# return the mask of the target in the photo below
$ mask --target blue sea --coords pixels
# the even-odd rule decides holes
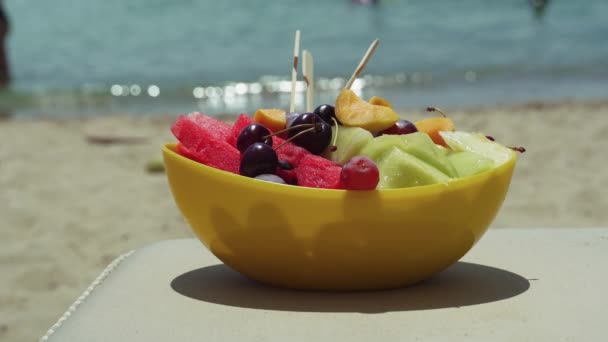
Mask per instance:
[[[13,81],[9,89],[0,94],[0,108],[17,116],[85,116],[119,113],[146,115],[172,114],[197,110],[212,114],[251,112],[260,107],[288,107],[294,36],[295,30],[301,30],[301,47],[314,55],[315,104],[333,102],[337,93],[354,70],[371,42],[377,37],[382,41],[354,88],[365,98],[377,95],[388,99],[399,109],[421,108],[430,105],[442,107],[506,104],[534,101],[552,101],[586,99],[608,99],[608,0],[552,0],[542,16],[536,16],[528,0],[381,0],[374,4],[362,4],[344,0],[221,0],[77,0],[4,0],[4,7],[12,23],[8,46]],[[300,81],[296,109],[304,111],[303,85]]]

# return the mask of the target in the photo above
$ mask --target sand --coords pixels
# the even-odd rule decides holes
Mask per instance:
[[[148,173],[145,168],[147,161],[160,157],[160,143],[173,140],[168,128],[175,117],[155,118],[137,118],[119,115],[86,119],[52,120],[11,119],[0,121],[0,204],[0,341],[32,341],[41,336],[111,260],[122,253],[157,240],[193,236],[174,203],[163,173]],[[525,147],[528,151],[520,156],[510,192],[491,229],[511,227],[571,227],[608,226],[608,197],[604,194],[608,181],[608,103],[585,103],[532,104],[494,108],[477,108],[464,111],[446,108],[459,127],[464,130],[481,131],[508,145]],[[113,144],[90,143],[86,137],[91,136],[133,136],[136,140]],[[429,115],[421,112],[407,113],[412,120]]]

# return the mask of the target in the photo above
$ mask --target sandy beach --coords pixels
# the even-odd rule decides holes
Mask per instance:
[[[41,337],[105,266],[120,254],[158,240],[193,236],[174,204],[164,174],[146,172],[146,165],[149,160],[160,158],[160,144],[174,140],[168,128],[176,116],[149,118],[121,115],[82,119],[5,119],[0,121],[0,135],[4,142],[0,148],[0,304],[0,341],[31,341]],[[605,156],[608,149],[608,103],[604,102],[533,104],[464,110],[444,107],[459,129],[483,132],[510,146],[524,146],[527,152],[520,156],[510,192],[491,229],[514,227],[583,227],[608,225],[608,199],[604,188],[608,183],[608,160]],[[92,142],[86,137],[130,136],[136,140],[110,144]],[[420,111],[407,113],[403,117],[415,120],[430,115]]]

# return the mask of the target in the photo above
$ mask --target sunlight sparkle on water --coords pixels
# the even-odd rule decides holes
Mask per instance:
[[[141,87],[139,85],[135,84],[130,87],[130,94],[134,96],[139,96],[141,93]]]
[[[150,85],[147,90],[149,96],[154,97],[158,97],[160,93],[160,89],[158,86],[154,85]]]
[[[195,87],[193,90],[193,96],[198,99],[200,99],[204,97],[205,95],[205,89],[202,87]]]
[[[236,86],[230,85],[229,85],[224,88],[224,96],[234,96],[236,92],[235,87]]]
[[[110,91],[113,96],[121,96],[122,94],[122,90],[123,90],[121,86],[117,84],[115,84],[111,86]]]
[[[344,79],[340,78],[333,78],[329,83],[329,88],[333,90],[337,90],[342,88],[345,84],[345,83]]]
[[[263,88],[261,84],[256,82],[257,83],[252,83],[249,87],[249,92],[252,94],[259,94],[262,92]]]
[[[289,81],[280,81],[278,86],[278,90],[281,92],[287,93],[291,92],[291,82]]]
[[[472,71],[466,71],[464,75],[464,79],[468,82],[475,82],[477,78],[477,76],[476,72]]]
[[[236,94],[241,95],[242,95],[246,94],[248,90],[246,89],[248,88],[246,84],[244,83],[237,83],[235,87],[235,90]]]
[[[351,89],[355,90],[360,90],[364,88],[366,81],[363,79],[357,78],[353,83]]]

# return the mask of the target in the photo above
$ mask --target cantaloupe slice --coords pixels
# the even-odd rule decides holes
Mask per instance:
[[[337,119],[345,126],[356,127],[360,127],[366,129],[371,132],[378,132],[393,126],[399,119],[399,117],[392,108],[384,106],[372,104],[360,98],[352,91],[348,89],[343,89],[337,98],[336,102],[335,111]]]
[[[455,127],[454,123],[449,118],[443,117],[433,117],[418,121],[414,123],[419,132],[423,132],[428,134],[431,138],[435,144],[441,145],[447,147],[446,143],[439,133],[439,132],[444,131],[454,131]]]
[[[253,117],[254,122],[261,124],[273,132],[277,132],[278,131],[286,128],[286,111],[279,109],[258,109],[255,113]]]

